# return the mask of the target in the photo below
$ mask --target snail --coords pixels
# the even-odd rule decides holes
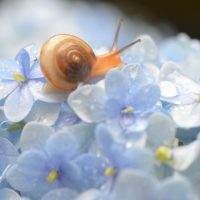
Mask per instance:
[[[123,63],[120,57],[120,53],[135,44],[141,41],[139,39],[135,40],[121,49],[117,50],[117,45],[120,28],[122,23],[122,18],[118,24],[113,43],[111,50],[107,53],[99,56],[96,56],[92,49],[86,42],[79,38],[75,36],[67,34],[62,34],[56,35],[50,38],[43,46],[41,50],[40,57],[40,63],[41,69],[44,75],[48,82],[45,88],[46,91],[64,90],[69,92],[75,90],[80,83],[84,83],[88,82],[91,78],[95,78],[103,76],[111,69],[121,65]]]

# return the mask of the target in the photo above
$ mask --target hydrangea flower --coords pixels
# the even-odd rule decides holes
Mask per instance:
[[[93,156],[93,157],[86,154],[80,154],[86,151],[90,143],[91,131],[93,128],[84,124],[73,127],[70,127],[55,134],[50,127],[35,122],[27,124],[23,130],[20,143],[22,153],[19,157],[15,165],[10,168],[6,174],[8,183],[14,188],[22,192],[29,193],[34,196],[40,196],[52,189],[63,187],[69,187],[78,190],[82,190],[88,187],[88,185],[95,187],[95,182],[94,177],[90,180],[91,175],[96,175],[96,182],[102,182],[98,176],[100,174],[94,174],[95,166],[101,168],[100,165],[104,165],[98,157]]]
[[[35,56],[35,51],[34,53],[33,47],[29,47],[20,50],[18,54],[16,55],[15,60],[8,60],[10,59],[5,60],[1,59],[0,62],[0,86],[1,84],[0,90],[1,96],[0,94],[0,99],[6,98],[4,106],[5,115],[10,121],[17,122],[23,119],[27,116],[31,109],[34,103],[34,98],[32,93],[30,89],[30,84],[34,84],[41,80],[43,76],[38,65],[38,62]],[[32,54],[32,58],[29,52],[30,50]]]
[[[135,76],[135,82],[125,70],[125,72],[115,69],[107,73],[105,80],[105,90],[97,85],[87,85],[79,88],[75,91],[69,95],[68,102],[71,107],[75,112],[83,121],[90,122],[97,122],[107,120],[117,120],[124,126],[128,126],[143,123],[144,119],[155,109],[156,105],[159,101],[160,95],[160,90],[158,85],[152,84],[146,84],[141,75]]]
[[[127,143],[123,144],[121,140],[121,144],[115,141],[112,136],[108,129],[103,125],[99,125],[96,130],[96,143],[100,150],[107,159],[107,165],[104,171],[104,175],[108,177],[114,177],[120,173],[123,169],[128,168],[133,168],[142,170],[148,173],[152,170],[153,166],[153,162],[154,160],[152,152],[145,148],[137,147],[135,144],[130,147],[127,147]]]
[[[102,191],[97,191],[91,190],[86,192],[79,196],[76,200],[115,200],[120,200],[122,199],[131,200],[135,199],[140,200],[165,200],[169,199],[176,200],[197,200],[197,197],[194,192],[192,188],[191,184],[186,178],[179,175],[173,176],[167,179],[162,182],[159,182],[151,176],[148,175],[136,170],[132,170],[128,169],[130,170],[125,170],[121,172],[117,179],[113,188],[109,193],[102,193]]]

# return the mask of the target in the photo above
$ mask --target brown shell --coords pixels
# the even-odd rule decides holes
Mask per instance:
[[[44,75],[49,82],[57,88],[60,89],[69,91],[75,89],[80,82],[87,82],[91,75],[92,68],[96,62],[96,57],[91,47],[85,42],[79,38],[75,36],[64,34],[56,35],[51,38],[43,45],[40,56],[40,63],[41,69]]]

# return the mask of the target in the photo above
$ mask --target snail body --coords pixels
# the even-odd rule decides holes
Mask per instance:
[[[120,23],[117,30],[113,47],[110,52],[103,55],[97,56],[94,53],[92,49],[86,42],[79,38],[73,35],[65,34],[56,35],[50,38],[43,46],[40,55],[40,63],[41,69],[48,82],[47,89],[48,87],[48,91],[54,91],[58,90],[73,91],[77,87],[79,83],[84,83],[88,82],[92,78],[99,77],[105,75],[107,71],[122,64],[120,57],[120,53],[129,47],[141,40],[137,40],[123,48],[117,51],[116,52],[117,40],[119,31],[121,23]]]

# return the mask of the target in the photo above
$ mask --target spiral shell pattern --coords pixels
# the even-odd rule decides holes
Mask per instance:
[[[45,76],[50,83],[56,87],[60,89],[69,90],[73,90],[81,82],[87,82],[90,77],[92,68],[96,61],[96,57],[91,47],[85,42],[79,38],[71,35],[66,35],[57,35],[49,39],[45,44],[42,49],[40,57],[40,62],[42,71]]]

